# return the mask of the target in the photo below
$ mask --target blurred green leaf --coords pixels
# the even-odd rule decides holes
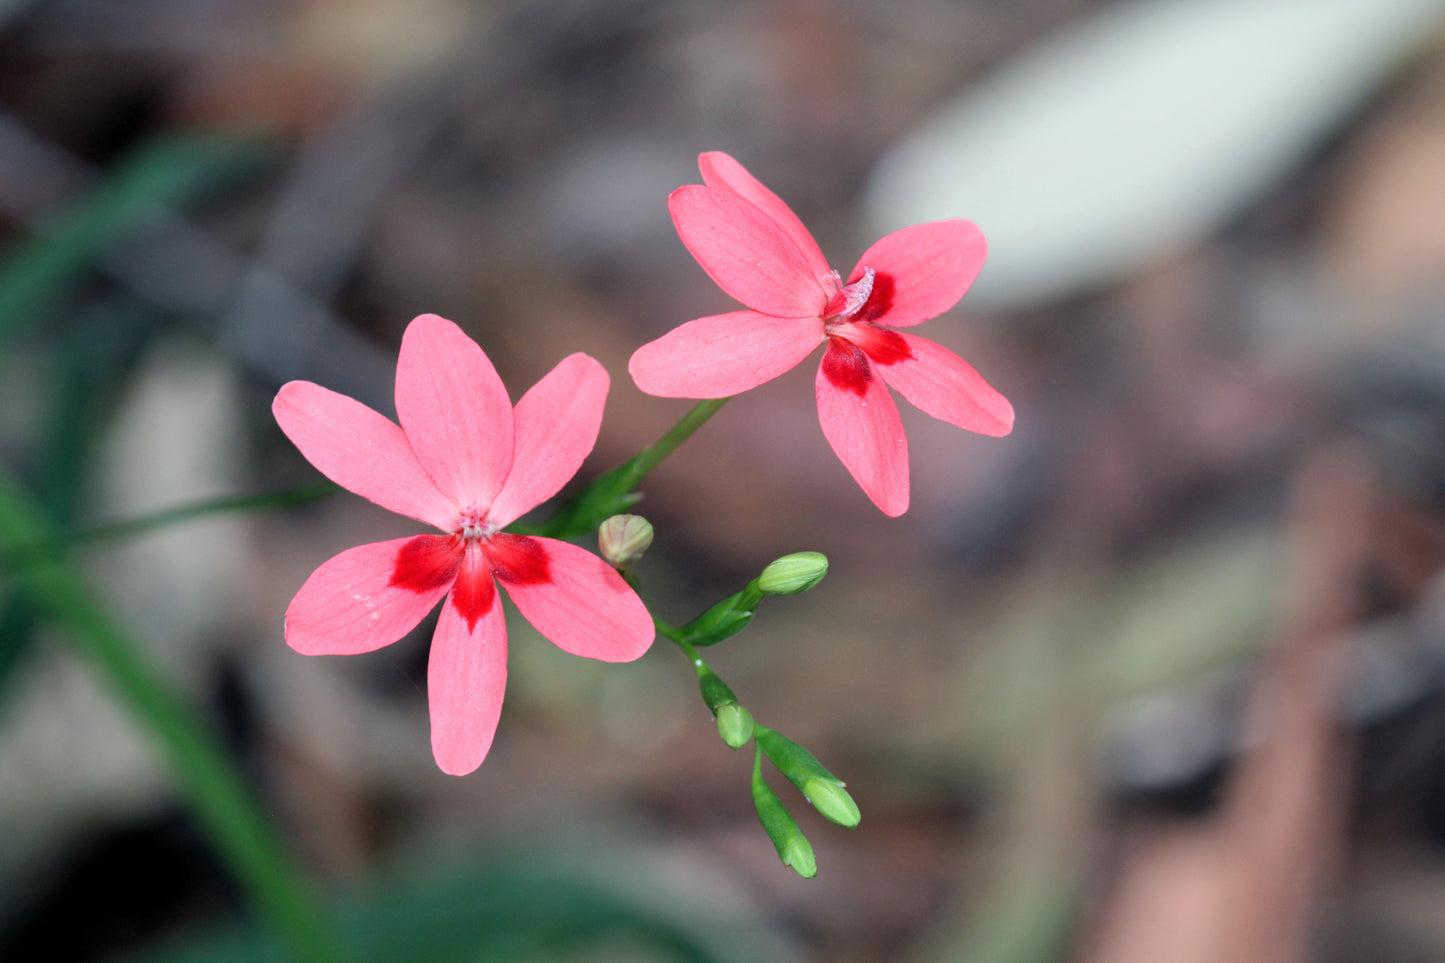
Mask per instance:
[[[133,360],[155,320],[156,311],[134,302],[99,304],[80,313],[71,325],[61,326],[50,347],[52,362],[42,383],[49,392],[43,404],[43,422],[34,434],[37,469],[31,474],[38,504],[59,529],[69,528],[79,516],[83,495],[87,491],[95,439],[110,413]],[[4,698],[15,671],[23,666],[37,622],[34,607],[24,595],[16,594],[0,611],[0,701]],[[0,574],[15,553],[0,550]]]
[[[56,537],[46,544],[12,546],[0,552],[0,572],[61,557],[74,549],[98,543],[136,537],[163,528],[221,514],[267,511],[292,507],[331,496],[343,490],[333,482],[246,495],[225,496],[197,501],[122,520],[102,524]]]
[[[539,842],[530,852],[490,859],[459,871],[450,868],[416,878],[387,882],[349,900],[337,910],[343,932],[362,951],[361,959],[378,963],[529,963],[623,959],[640,963],[737,963],[787,959],[788,953],[750,921],[718,917],[682,895],[655,887],[644,869],[619,852],[591,859],[588,868],[557,858],[555,842]],[[239,931],[194,941],[174,949],[133,955],[130,963],[281,963],[286,957],[263,935]]]
[[[213,843],[241,884],[258,916],[275,929],[295,959],[320,963],[345,959],[270,821],[264,816],[234,765],[192,713],[169,690],[142,657],[138,648],[81,580],[63,561],[51,560],[21,569],[15,584],[42,612],[56,623],[166,753],[174,773]],[[0,547],[43,543],[55,536],[41,509],[8,475],[0,471]]]
[[[213,137],[168,137],[145,144],[123,160],[118,168],[67,211],[57,215],[40,233],[7,252],[0,270],[0,343],[23,327],[54,320],[46,315],[47,308],[103,257],[107,249],[163,214],[168,207],[180,207],[225,183],[254,171],[262,154],[251,146]]]

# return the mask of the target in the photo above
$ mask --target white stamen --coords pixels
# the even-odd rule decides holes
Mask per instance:
[[[871,295],[874,283],[875,271],[867,267],[863,276],[843,289],[844,304],[840,314],[844,316],[851,316],[857,313],[866,303]]]

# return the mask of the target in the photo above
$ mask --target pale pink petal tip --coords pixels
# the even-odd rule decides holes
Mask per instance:
[[[777,318],[748,310],[693,320],[636,350],[629,362],[629,372],[640,390],[659,397],[724,398],[754,388],[792,369],[818,347],[823,338],[823,326],[818,318]]]
[[[758,207],[731,190],[691,184],[674,191],[668,198],[668,208],[681,241],[716,284],[742,304],[768,315],[791,318],[819,315],[828,298],[819,280],[816,267],[785,229]]]
[[[419,462],[440,489],[456,506],[487,505],[493,500],[510,471],[513,448],[513,421],[511,400],[495,369],[480,347],[455,324],[435,315],[423,315],[413,320],[404,333],[397,366],[395,398],[398,418]]]
[[[567,482],[573,478],[594,446],[600,429],[610,383],[609,375],[599,362],[584,353],[574,353],[561,361],[520,399],[514,411],[514,446],[511,471],[487,514],[489,525],[505,526],[558,493]]]
[[[865,376],[857,376],[852,386],[835,384],[829,375],[829,355],[845,350],[831,345],[816,378],[816,393],[820,423],[826,439],[844,465],[866,494],[885,515],[896,517],[906,512],[910,503],[908,448],[899,413],[886,385],[869,364]]]
[[[932,341],[900,331],[909,355],[907,359],[877,368],[885,381],[911,403],[927,414],[966,430],[994,437],[1006,436],[1013,428],[1014,409],[1008,400],[988,383],[976,370],[959,356]]]
[[[450,501],[436,486],[419,463],[401,427],[360,402],[310,382],[292,381],[280,388],[271,409],[280,428],[313,466],[344,488],[387,509],[444,528],[456,510]]]
[[[425,584],[410,588],[394,585],[400,551],[415,539],[403,538],[367,544],[344,551],[318,567],[299,590],[288,607],[284,625],[285,640],[294,650],[306,655],[349,655],[372,651],[395,642],[418,624],[450,588],[450,578],[441,570]]]
[[[507,636],[499,595],[494,594],[492,608],[471,627],[450,601],[443,606],[430,651],[427,684],[431,721],[431,740],[435,761],[445,773],[460,776],[473,772],[483,763],[492,745],[502,709],[507,675]]]

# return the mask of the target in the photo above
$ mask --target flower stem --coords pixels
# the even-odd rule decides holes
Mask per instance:
[[[334,483],[326,482],[312,485],[248,495],[224,496],[196,501],[116,521],[103,523],[68,534],[57,534],[46,542],[14,544],[0,551],[0,571],[9,571],[40,562],[58,559],[70,550],[92,544],[129,538],[173,525],[212,515],[291,507],[320,499],[343,490]]]
[[[139,721],[146,725],[169,756],[175,775],[194,806],[201,823],[247,894],[257,914],[271,926],[294,960],[330,963],[349,957],[321,916],[312,892],[304,884],[275,831],[232,762],[189,709],[165,685],[141,655],[136,644],[70,567],[56,556],[40,557],[19,569],[17,584],[38,606],[66,628],[77,649],[94,663]],[[45,544],[53,538],[39,508],[9,475],[0,471],[0,546],[29,546]]]
[[[622,466],[627,483],[627,490],[631,491],[676,448],[686,440],[730,399],[725,397],[720,399],[708,399],[700,401],[655,443],[642,450],[639,454]]]
[[[538,525],[510,525],[507,530],[514,533],[562,538],[576,537],[589,534],[606,518],[624,511],[640,499],[635,490],[645,477],[726,403],[729,398],[701,400],[656,442],[645,448],[630,460],[598,477],[584,489],[570,499],[547,521]]]

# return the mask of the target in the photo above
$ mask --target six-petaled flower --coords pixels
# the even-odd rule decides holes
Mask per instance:
[[[870,499],[888,516],[901,515],[909,505],[908,444],[888,385],[929,415],[968,430],[995,436],[1007,435],[1013,424],[1013,407],[964,360],[935,343],[895,329],[913,326],[953,308],[977,275],[987,254],[983,235],[973,223],[955,219],[919,225],[889,234],[867,249],[845,280],[829,267],[815,240],[791,209],[728,154],[715,152],[699,156],[704,185],[686,185],[669,196],[669,209],[682,242],[712,279],[727,293],[751,309],[695,319],[637,350],[628,367],[640,390],[663,397],[722,398],[756,387],[792,369],[821,345],[826,346],[815,384],[820,423],[827,441]]]
[[[430,651],[427,685],[434,756],[444,772],[461,775],[478,768],[491,746],[501,708],[506,678],[506,629],[497,582],[539,633],[570,653],[611,662],[635,660],[649,648],[655,634],[649,611],[616,571],[596,556],[564,541],[508,534],[501,529],[554,495],[574,475],[596,441],[610,380],[599,362],[579,352],[563,360],[513,406],[496,371],[482,350],[454,324],[431,314],[413,320],[404,334],[397,367],[395,399],[399,425],[358,402],[306,381],[283,385],[272,407],[280,427],[313,465],[338,484],[388,509],[432,525],[442,532],[367,544],[343,552],[321,565],[303,585],[286,611],[285,640],[303,654],[353,654],[371,651],[400,639],[445,597]]]

